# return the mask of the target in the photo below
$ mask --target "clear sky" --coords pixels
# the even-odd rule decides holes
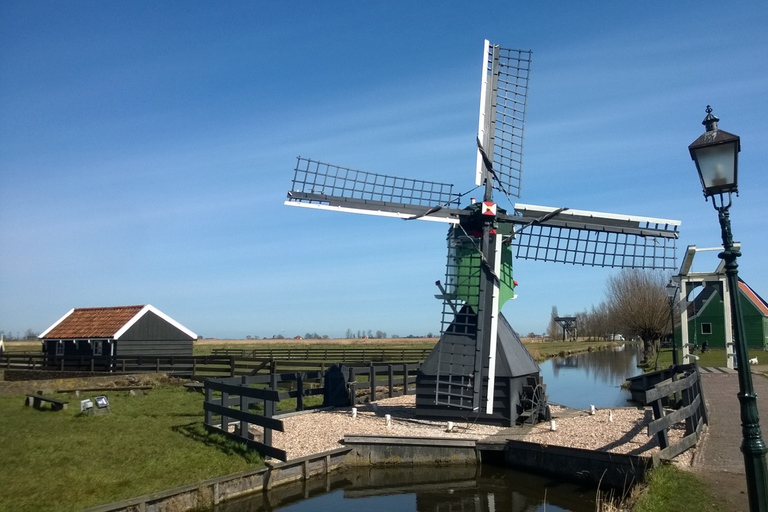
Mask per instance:
[[[460,192],[472,188],[483,41],[534,51],[525,136],[521,202],[682,220],[679,258],[687,245],[710,247],[720,244],[716,211],[704,201],[687,146],[700,135],[707,103],[721,119],[720,129],[741,135],[740,190],[731,213],[735,239],[741,242],[740,276],[768,298],[767,241],[764,216],[768,186],[768,1],[533,2],[511,1],[369,2],[33,1],[4,0],[0,10],[0,331],[42,331],[73,307],[151,304],[205,337],[292,336],[313,332],[342,337],[347,329],[418,335],[439,331],[441,307],[434,282],[445,273],[445,225],[284,207],[297,155],[373,172],[453,183]],[[515,265],[518,298],[505,306],[504,313],[519,333],[544,332],[553,305],[564,315],[589,309],[604,300],[604,282],[617,270],[517,261]]]

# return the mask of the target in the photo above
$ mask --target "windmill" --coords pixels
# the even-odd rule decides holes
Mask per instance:
[[[546,398],[538,367],[500,311],[505,301],[515,296],[512,274],[513,246],[516,258],[581,265],[621,268],[675,268],[675,250],[679,221],[521,204],[514,204],[511,213],[499,206],[493,195],[498,192],[509,202],[520,195],[523,137],[531,51],[502,48],[484,41],[475,181],[484,196],[462,208],[462,201],[469,193],[455,194],[452,184],[376,174],[299,157],[285,205],[381,216],[448,223],[448,253],[445,280],[437,282],[443,304],[441,338],[423,365],[417,379],[416,415],[441,418],[471,418],[478,421],[512,424],[527,413],[534,422],[546,414]]]

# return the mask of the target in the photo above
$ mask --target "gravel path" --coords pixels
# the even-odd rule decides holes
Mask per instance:
[[[647,423],[652,420],[652,413],[648,410],[633,408],[603,409],[590,416],[587,412],[551,406],[557,429],[551,432],[549,422],[541,423],[533,427],[500,427],[462,422],[455,422],[453,429],[448,432],[447,421],[429,421],[415,418],[415,396],[409,395],[358,405],[356,418],[352,416],[351,408],[338,409],[301,414],[284,418],[285,432],[273,432],[273,446],[287,451],[289,460],[339,447],[344,435],[416,436],[421,437],[447,437],[461,439],[481,439],[493,435],[533,442],[609,452],[648,455],[659,449],[656,439],[647,435]],[[670,441],[681,438],[683,429],[673,429],[670,433]],[[391,415],[391,424],[387,427],[385,415]]]

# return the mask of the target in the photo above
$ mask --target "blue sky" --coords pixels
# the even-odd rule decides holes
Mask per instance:
[[[483,41],[534,51],[526,125],[521,202],[682,220],[679,258],[689,244],[710,248],[720,243],[716,211],[704,201],[686,146],[700,135],[707,103],[721,119],[720,128],[741,135],[740,190],[731,213],[735,238],[743,244],[739,275],[768,298],[764,212],[768,181],[768,2],[731,2],[566,2],[314,2],[46,2],[6,0],[0,6],[0,331],[42,331],[72,307],[151,304],[205,337],[290,336],[312,332],[342,337],[348,328],[404,335],[439,331],[441,307],[433,281],[444,277],[445,225],[291,208],[283,205],[297,155],[373,172],[453,183],[460,192],[472,188]],[[553,305],[562,315],[587,310],[603,301],[605,280],[617,270],[517,261],[518,296],[503,312],[520,333],[544,332]]]

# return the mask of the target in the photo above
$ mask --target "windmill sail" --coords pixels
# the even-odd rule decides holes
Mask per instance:
[[[515,204],[515,211],[518,218],[515,234],[516,257],[521,259],[565,263],[577,265],[622,268],[645,268],[671,270],[676,268],[675,252],[680,222],[672,220],[520,204]]]
[[[520,197],[522,166],[523,136],[532,51],[507,49],[491,45],[487,39],[484,45],[484,59],[482,73],[479,121],[477,145],[476,185],[481,186],[487,182],[493,184],[493,188],[502,192],[508,196]]]
[[[457,222],[455,209],[459,207],[460,195],[453,192],[453,185],[443,183],[391,176],[362,171],[325,163],[310,159],[298,157],[291,189],[285,202],[286,205],[373,215],[447,222]]]

